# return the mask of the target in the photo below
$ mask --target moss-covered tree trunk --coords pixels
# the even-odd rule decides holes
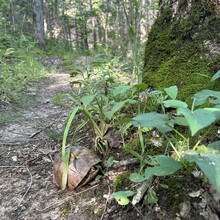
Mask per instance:
[[[211,76],[220,69],[220,5],[218,0],[175,0],[171,1],[165,0],[160,0],[160,13],[153,26],[146,44],[144,69],[143,76],[143,81],[147,83],[155,89],[159,89],[176,84],[180,88],[180,93],[178,98],[186,100],[197,91],[205,88],[218,89],[220,88],[219,82],[211,83],[210,80]]]

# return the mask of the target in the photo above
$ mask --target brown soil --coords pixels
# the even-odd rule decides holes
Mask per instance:
[[[60,219],[85,220],[108,219],[116,220],[121,219],[125,220],[140,219],[146,219],[150,220],[155,219],[203,219],[218,220],[220,212],[219,197],[207,184],[203,185],[201,181],[191,176],[179,189],[173,190],[162,190],[156,187],[156,182],[154,182],[154,188],[158,194],[159,200],[157,205],[145,205],[143,201],[136,207],[129,206],[125,207],[119,206],[110,196],[117,186],[111,180],[120,173],[126,173],[131,168],[127,167],[121,167],[117,169],[111,169],[107,176],[101,180],[81,188],[76,191],[67,191],[63,192],[53,183],[53,162],[54,154],[60,150],[63,130],[68,114],[68,110],[54,105],[52,100],[56,94],[68,92],[69,88],[69,74],[58,73],[49,75],[43,80],[36,83],[27,90],[28,93],[36,96],[36,101],[28,107],[20,112],[21,118],[6,124],[0,128],[0,220],[17,219],[24,220],[47,219],[55,220]],[[120,150],[114,149],[112,153],[119,156]],[[180,201],[180,197],[184,194],[191,195],[186,197]],[[160,179],[161,183],[170,184],[164,179]],[[172,202],[172,198],[178,198],[178,203]],[[121,189],[126,188],[122,180]],[[176,183],[177,179],[173,184],[181,184]]]
[[[67,117],[69,111],[52,104],[52,100],[55,95],[69,91],[69,74],[52,74],[42,81],[37,82],[34,86],[30,87],[27,92],[37,96],[36,101],[27,108],[19,112],[22,116],[19,120],[13,121],[2,126],[0,132],[0,173],[1,177],[0,182],[0,220],[17,219],[81,219],[96,219],[91,217],[91,206],[94,210],[99,208],[98,203],[99,198],[96,197],[97,186],[92,188],[88,185],[89,190],[77,195],[74,191],[61,192],[59,188],[53,183],[53,159],[54,153],[60,149],[60,142]],[[82,191],[86,190],[86,187],[81,190]]]

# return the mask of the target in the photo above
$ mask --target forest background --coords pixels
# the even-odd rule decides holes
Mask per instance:
[[[84,78],[81,82],[73,80],[72,85],[77,84],[83,85],[85,90],[82,97],[74,97],[75,93],[66,95],[75,103],[71,106],[70,117],[63,137],[64,161],[67,135],[76,113],[80,112],[89,121],[95,136],[95,148],[104,158],[110,168],[113,163],[113,157],[109,157],[109,149],[111,145],[108,132],[113,130],[113,136],[117,137],[114,129],[119,130],[123,152],[137,158],[139,162],[139,171],[131,173],[128,179],[134,184],[141,184],[152,181],[152,176],[168,176],[178,171],[189,172],[196,167],[195,162],[205,174],[219,193],[219,119],[220,92],[212,90],[219,87],[219,56],[215,57],[202,54],[201,46],[204,42],[213,49],[218,42],[218,30],[210,27],[209,23],[217,24],[218,19],[213,4],[206,7],[207,1],[194,2],[190,6],[190,1],[175,1],[178,6],[178,14],[170,1],[145,1],[129,0],[119,1],[91,0],[87,1],[47,0],[20,1],[14,0],[0,0],[0,56],[1,71],[0,76],[0,96],[1,112],[5,112],[12,104],[22,107],[27,104],[28,97],[25,93],[25,87],[30,86],[32,81],[40,78],[48,72],[48,65],[44,62],[50,57],[55,57],[55,61],[61,59],[61,66],[73,77],[80,74]],[[127,198],[134,195],[135,191],[121,191],[113,195],[119,204],[128,205],[131,201]],[[156,187],[152,186],[148,191],[145,202],[150,204],[157,203]],[[188,86],[190,91],[187,97],[179,96],[179,92]],[[173,77],[179,70],[182,75],[177,75],[177,79],[172,86]],[[202,79],[201,87],[195,85],[195,91],[192,84],[198,81]],[[149,87],[146,83],[147,79],[149,84],[156,80],[155,88]],[[1,117],[2,125],[12,118]],[[58,96],[54,100],[58,105],[63,96]],[[200,35],[201,28],[206,31],[205,35]],[[141,201],[143,194],[136,203],[132,201],[133,205]],[[170,85],[160,86],[168,81]],[[213,42],[204,40],[210,37]],[[77,129],[84,127],[83,122]],[[142,82],[142,73],[144,73],[144,82]],[[169,181],[163,187],[169,187]],[[119,177],[120,182],[126,178]],[[207,22],[209,29],[204,28]],[[102,73],[95,79],[97,73]],[[184,79],[190,79],[186,84]],[[63,189],[67,186],[64,181]],[[157,12],[160,4],[160,13]],[[120,152],[121,158],[125,155]],[[67,107],[67,103],[61,103]],[[149,38],[148,44],[145,42]],[[182,197],[180,193],[178,199]]]

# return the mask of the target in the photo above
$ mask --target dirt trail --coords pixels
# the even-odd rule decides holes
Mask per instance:
[[[105,200],[100,203],[95,195],[99,192],[96,186],[86,191],[76,195],[74,192],[62,192],[57,188],[53,182],[53,158],[54,154],[61,146],[52,140],[51,136],[62,138],[61,134],[68,114],[68,111],[53,104],[52,100],[55,95],[60,93],[67,92],[69,88],[69,74],[57,74],[52,74],[42,81],[38,82],[35,86],[29,88],[27,92],[37,96],[36,101],[27,108],[21,112],[21,120],[9,123],[0,128],[0,220],[18,219],[22,220],[47,219],[72,219],[76,220],[99,219],[99,217],[94,214],[95,210],[104,210]]]

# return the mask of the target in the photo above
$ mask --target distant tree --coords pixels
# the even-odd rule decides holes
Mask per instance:
[[[45,47],[44,30],[44,21],[43,4],[43,0],[33,0],[33,22],[34,36],[35,38],[38,42],[41,48],[43,48]]]

